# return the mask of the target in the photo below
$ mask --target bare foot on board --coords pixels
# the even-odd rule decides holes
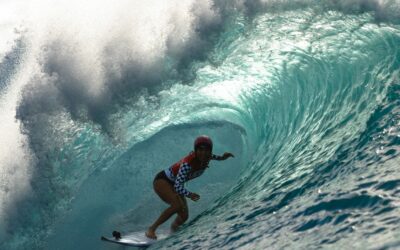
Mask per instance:
[[[147,229],[149,230],[145,233],[146,237],[150,238],[151,239],[157,239],[157,237],[154,230],[150,229]]]
[[[172,233],[174,233],[178,230],[179,226],[174,222],[171,224],[170,231]]]

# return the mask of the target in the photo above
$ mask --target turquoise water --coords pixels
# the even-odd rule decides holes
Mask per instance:
[[[207,134],[213,137],[216,155],[228,151],[236,154],[234,159],[213,163],[202,177],[187,183],[188,189],[200,194],[200,202],[189,202],[190,220],[180,231],[150,248],[159,249],[400,249],[400,184],[399,163],[400,127],[400,49],[399,3],[395,1],[293,1],[196,2],[152,1],[146,3],[124,1],[117,6],[104,2],[89,3],[64,3],[56,7],[43,1],[43,7],[30,6],[30,18],[15,16],[2,26],[1,32],[7,35],[0,56],[0,92],[1,134],[0,239],[0,249],[121,249],[100,241],[100,235],[108,235],[115,229],[125,232],[145,230],[165,207],[152,190],[152,179],[157,172],[169,166],[190,151],[196,135]],[[166,232],[167,222],[160,230]]]

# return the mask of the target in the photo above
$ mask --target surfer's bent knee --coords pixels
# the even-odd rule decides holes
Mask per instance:
[[[171,204],[171,206],[176,213],[186,213],[187,210],[184,205],[183,207],[182,204],[178,203],[173,203],[175,204]]]

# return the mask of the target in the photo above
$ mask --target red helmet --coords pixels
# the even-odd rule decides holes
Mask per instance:
[[[213,142],[212,141],[208,136],[203,135],[198,137],[197,137],[194,143],[194,146],[195,152],[197,148],[203,146],[207,147],[212,151],[213,146]]]

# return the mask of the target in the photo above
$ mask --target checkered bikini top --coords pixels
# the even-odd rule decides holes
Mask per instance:
[[[200,176],[204,173],[205,169],[198,170],[196,171],[192,171],[192,167],[191,166],[193,161],[195,157],[195,153],[192,151],[191,153],[167,169],[165,171],[166,176],[173,182],[174,182],[174,187],[176,192],[181,195],[190,196],[190,192],[184,188],[184,182],[196,178]],[[214,156],[214,154],[212,158],[216,158]]]

